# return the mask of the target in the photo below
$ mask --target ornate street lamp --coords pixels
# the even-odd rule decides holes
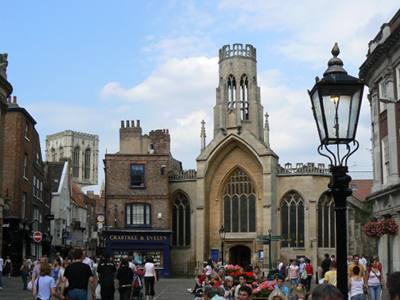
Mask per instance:
[[[223,225],[221,225],[221,228],[219,230],[219,234],[221,242],[221,257],[222,265],[224,265],[224,245],[225,235],[226,233]]]
[[[347,239],[346,198],[353,193],[349,188],[349,184],[351,177],[347,175],[348,170],[347,163],[348,158],[358,149],[359,145],[355,138],[361,105],[364,84],[360,79],[350,76],[343,67],[343,63],[341,59],[337,57],[340,51],[336,42],[331,52],[333,56],[328,63],[328,69],[326,70],[322,79],[316,78],[316,82],[311,91],[308,91],[310,96],[314,118],[316,123],[321,143],[318,149],[319,154],[330,159],[330,170],[332,174],[331,181],[328,187],[334,198],[335,203],[336,221],[336,246],[337,268],[337,287],[341,290],[346,300],[348,295],[347,274]]]

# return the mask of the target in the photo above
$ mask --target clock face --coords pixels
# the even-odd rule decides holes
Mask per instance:
[[[100,222],[104,222],[104,216],[103,215],[99,215],[98,217],[97,215],[97,221]]]

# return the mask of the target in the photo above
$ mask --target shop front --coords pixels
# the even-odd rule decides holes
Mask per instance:
[[[171,263],[170,258],[170,247],[171,231],[153,230],[149,231],[139,230],[109,230],[105,231],[104,230],[106,253],[113,256],[117,262],[124,256],[128,256],[132,258],[139,267],[144,266],[147,257],[152,257],[153,260],[158,273],[162,277],[170,277],[170,267]]]

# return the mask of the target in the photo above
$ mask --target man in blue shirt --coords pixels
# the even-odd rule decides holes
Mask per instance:
[[[289,292],[289,288],[288,287],[284,285],[284,280],[283,276],[279,275],[277,279],[277,283],[275,284],[274,288],[280,291],[286,296],[288,296]]]

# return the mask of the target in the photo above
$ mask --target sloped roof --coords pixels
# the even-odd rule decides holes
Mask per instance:
[[[365,201],[368,195],[371,193],[373,181],[371,180],[353,180],[350,182],[350,186],[353,191],[353,196],[360,201]]]
[[[86,210],[86,205],[85,196],[84,194],[78,185],[74,183],[72,183],[72,190],[71,197],[75,204],[82,208],[85,208]]]
[[[58,192],[59,186],[61,182],[61,180],[62,174],[65,162],[61,162],[47,162],[48,170],[48,181],[50,185],[50,189],[52,193],[54,193]]]

